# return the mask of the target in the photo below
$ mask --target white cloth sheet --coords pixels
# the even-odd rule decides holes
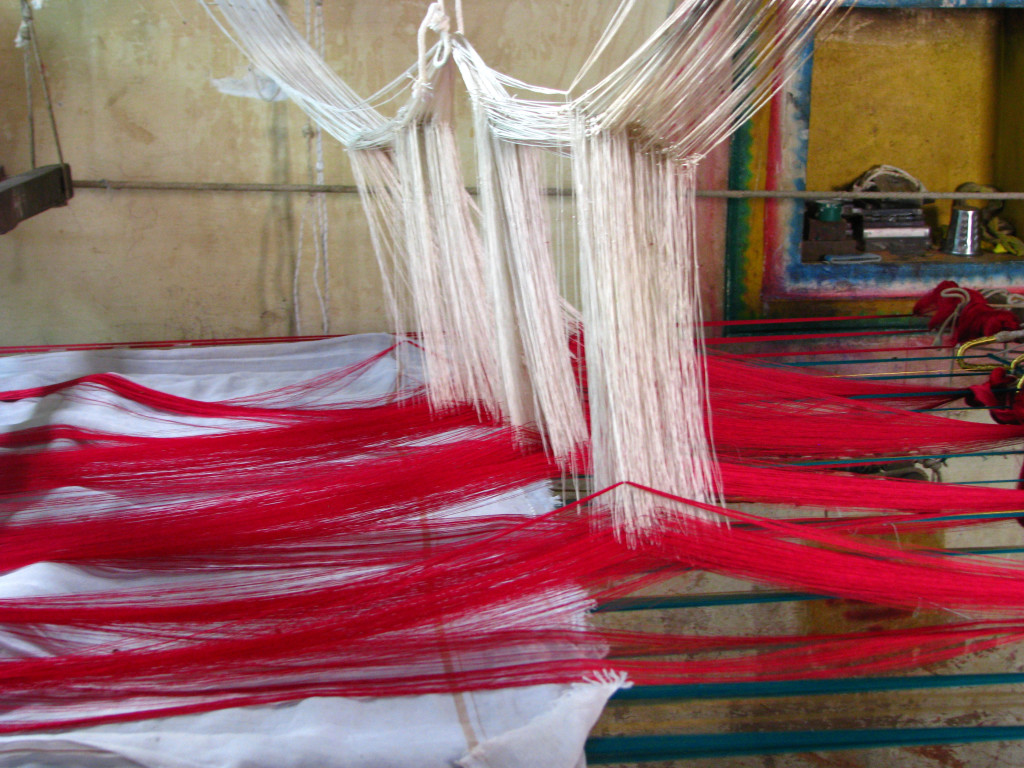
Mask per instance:
[[[417,350],[406,342],[396,351],[394,337],[387,334],[368,334],[305,342],[154,349],[121,348],[104,350],[65,351],[0,357],[0,393],[51,385],[93,374],[115,373],[145,387],[178,396],[209,403],[252,397],[280,405],[283,396],[292,408],[355,405],[382,398],[398,389],[409,391],[422,385],[422,368]],[[172,436],[261,426],[256,422],[174,415],[128,401],[105,389],[85,384],[44,397],[0,402],[0,431],[11,431],[59,423],[90,430],[131,435]],[[387,351],[380,359],[356,374],[337,381],[331,374]],[[283,388],[291,388],[281,396],[272,394]]]
[[[141,720],[51,733],[32,733],[0,737],[0,768],[145,766],[149,768],[287,768],[344,766],[348,768],[427,768],[457,765],[467,768],[574,768],[583,764],[583,742],[609,696],[622,684],[612,679],[567,685],[543,685],[496,691],[373,699],[313,698],[273,706],[228,708],[204,714]],[[358,403],[387,395],[397,386],[413,388],[423,381],[416,356],[403,355],[401,367],[392,352],[349,381],[318,383],[327,372],[356,363],[393,346],[393,337],[377,334],[311,342],[151,350],[133,349],[35,354],[0,358],[0,390],[22,389],[94,373],[115,372],[146,386],[185,397],[212,401],[259,395],[305,381],[318,384],[299,395],[293,405]],[[237,421],[170,417],[90,387],[45,397],[0,404],[0,432],[57,422],[122,434],[177,435],[238,428]],[[40,563],[0,576],[0,598],[56,594],[79,594],[123,587],[126,579],[140,585],[175,577],[130,573],[109,574],[64,564]],[[546,488],[534,487],[498,497],[466,514],[502,513],[528,515],[549,511],[555,502]],[[55,647],[0,633],[1,654],[34,656],[52,652]],[[0,713],[0,723],[16,713]]]

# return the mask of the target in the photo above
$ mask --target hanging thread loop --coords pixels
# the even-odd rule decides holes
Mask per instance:
[[[434,67],[440,67],[448,58],[451,52],[450,33],[450,21],[442,0],[436,0],[429,5],[417,34],[418,62],[418,75],[416,88],[421,90],[429,87],[427,72],[427,57],[426,34],[428,30],[437,33],[440,37],[441,45],[435,53],[432,62]]]

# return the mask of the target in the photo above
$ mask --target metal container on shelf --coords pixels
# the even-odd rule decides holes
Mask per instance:
[[[981,219],[981,210],[977,208],[968,206],[956,206],[952,210],[950,223],[943,246],[943,251],[953,255],[968,257],[976,256],[979,251]]]

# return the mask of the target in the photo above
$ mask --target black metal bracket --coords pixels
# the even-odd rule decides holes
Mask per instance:
[[[0,174],[0,235],[9,232],[19,223],[48,209],[59,206],[64,206],[73,195],[70,166],[66,164],[56,164],[36,168],[30,171],[4,178]]]

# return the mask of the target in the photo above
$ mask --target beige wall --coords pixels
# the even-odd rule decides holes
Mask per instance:
[[[68,208],[45,212],[0,238],[0,345],[293,334],[292,274],[306,196],[285,194],[79,190]],[[242,74],[246,63],[194,0],[50,0],[36,15],[38,35],[54,98],[64,153],[77,179],[194,182],[308,182],[310,162],[302,113],[291,104],[224,96],[211,85],[211,79]],[[478,0],[467,4],[467,35],[496,68],[530,81],[563,87],[583,60],[616,2]],[[325,0],[327,59],[360,93],[369,94],[402,72],[414,60],[416,30],[426,6],[425,0]],[[329,202],[332,332],[356,332],[386,328],[379,278],[356,196],[332,195]],[[0,6],[0,161],[11,175],[30,168],[22,55],[11,46],[20,19],[16,1]],[[715,311],[721,267],[721,206],[705,205],[711,312]],[[300,299],[304,332],[319,332],[319,312],[312,286],[310,235],[306,229]],[[644,3],[642,18],[622,36],[622,51],[665,16],[669,2]],[[327,183],[350,184],[349,166],[338,144],[327,139]],[[56,161],[37,92],[36,122],[41,164]],[[719,156],[708,185],[723,186],[724,161]],[[303,3],[288,1],[292,16],[302,26]]]

